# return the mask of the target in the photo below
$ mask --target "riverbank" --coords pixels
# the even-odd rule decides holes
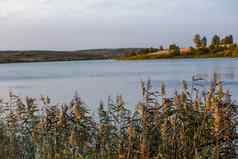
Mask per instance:
[[[234,46],[230,48],[228,47],[223,47],[214,49],[208,48],[201,48],[197,49],[193,48],[183,48],[178,50],[176,54],[174,51],[175,50],[170,50],[168,49],[160,51],[151,52],[147,53],[135,54],[126,54],[125,56],[121,56],[116,58],[118,60],[142,60],[161,59],[168,59],[195,58],[224,58],[228,57],[229,58],[233,58],[238,57],[238,49],[237,45]]]
[[[143,50],[143,48],[121,48],[117,49],[93,49],[89,50],[69,51],[42,51],[36,50],[30,51],[32,50],[26,51],[0,51],[0,63],[20,63],[25,62],[23,63],[30,62],[41,62],[62,61],[68,61],[89,60],[93,60],[110,59],[117,58],[117,57],[125,55],[127,53],[133,52],[137,52],[141,50]]]
[[[222,38],[217,35],[214,35],[209,45],[206,37],[204,36],[203,38],[198,34],[194,36],[193,41],[195,47],[181,48],[175,44],[170,44],[168,48],[161,46],[158,48],[149,47],[151,48],[131,48],[99,49],[80,50],[74,51],[63,51],[41,50],[17,51],[0,51],[0,63],[10,63],[33,62],[39,62],[62,61],[67,61],[90,60],[115,59],[116,60],[133,60],[162,59],[195,58],[216,58],[227,57],[231,58],[234,57],[238,57],[238,44],[234,40],[232,35],[226,36]]]
[[[238,57],[238,44],[234,42],[233,36],[232,35],[226,36],[222,38],[217,35],[214,35],[209,44],[207,39],[204,35],[202,38],[199,34],[196,34],[193,39],[193,42],[195,47],[184,48],[180,48],[177,44],[170,44],[168,48],[163,48],[165,47],[161,46],[157,49],[151,48],[143,52],[138,52],[128,53],[125,55],[118,58],[116,59],[121,60],[137,60],[156,59],[161,59],[182,58],[214,58],[227,57],[231,58],[234,57]]]
[[[91,60],[103,60],[107,59],[124,60],[141,60],[162,59],[197,58],[222,58],[227,57],[229,58],[238,57],[238,44],[234,44],[230,46],[224,46],[216,48],[178,48],[166,49],[162,50],[154,48],[129,48],[107,49],[93,49],[89,50],[69,51],[37,51],[39,50],[33,51],[0,51],[0,63],[15,63],[38,62],[43,62],[64,61],[68,61]]]

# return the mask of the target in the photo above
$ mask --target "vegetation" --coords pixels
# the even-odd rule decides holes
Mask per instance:
[[[220,41],[221,41],[219,36],[218,35],[214,35],[214,37],[212,39],[211,46],[216,47],[214,48],[219,48],[219,47],[221,43]]]
[[[69,51],[33,51],[35,50],[29,51],[0,51],[0,63],[6,63],[27,62],[36,62],[63,61],[84,60],[93,60],[106,59],[110,59],[118,57],[129,53],[136,52],[144,52],[144,50],[149,50],[150,52],[150,48],[121,48],[119,49],[95,49],[89,50]]]
[[[194,42],[195,47],[185,48],[180,48],[175,44],[171,44],[168,49],[164,49],[163,45],[162,47],[161,45],[157,52],[147,52],[134,54],[132,53],[125,56],[123,56],[123,55],[116,59],[128,60],[149,59],[171,58],[197,58],[218,57],[238,57],[238,45],[235,43],[232,35],[226,36],[224,38],[220,38],[218,35],[214,35],[209,45],[208,41],[206,36],[202,36],[198,34],[196,34],[193,39],[193,44]]]
[[[118,96],[114,102],[110,97],[106,106],[102,103],[99,105],[97,118],[93,118],[90,113],[86,104],[76,94],[71,103],[67,105],[51,105],[49,97],[42,97],[42,104],[39,105],[34,99],[27,97],[24,102],[17,96],[10,93],[10,100],[7,102],[1,100],[0,119],[0,158],[7,159],[209,159],[234,159],[238,157],[237,150],[237,107],[231,100],[231,96],[229,92],[224,90],[221,82],[217,79],[215,74],[208,90],[200,92],[196,85],[199,79],[194,78],[190,89],[185,81],[182,82],[182,88],[180,92],[176,92],[173,97],[167,97],[166,94],[165,86],[162,82],[160,91],[153,91],[152,86],[150,81],[141,83],[142,89],[143,100],[139,102],[134,111],[128,109],[122,97]]]
[[[198,34],[196,34],[193,39],[195,47],[185,48],[181,48],[175,44],[170,44],[168,48],[164,48],[162,45],[157,48],[149,47],[151,48],[130,48],[108,49],[94,49],[90,50],[68,51],[39,51],[35,50],[29,51],[0,51],[0,63],[31,62],[65,61],[82,60],[93,60],[108,59],[131,60],[156,59],[167,58],[181,58],[218,57],[238,57],[238,44],[234,43],[234,39],[232,35],[225,36],[224,38],[219,37],[218,35],[214,35],[209,45],[206,36],[202,36]]]
[[[171,44],[169,47],[169,52],[171,55],[172,56],[179,56],[180,54],[180,48],[175,44]]]

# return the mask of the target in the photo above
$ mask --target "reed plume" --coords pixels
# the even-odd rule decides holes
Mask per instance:
[[[182,90],[175,93],[171,98],[167,95],[164,83],[162,81],[159,92],[153,90],[152,81],[142,82],[142,98],[135,107],[128,107],[121,94],[114,100],[110,97],[107,104],[100,102],[97,116],[92,114],[89,110],[87,105],[81,100],[77,93],[69,104],[59,105],[51,104],[48,96],[41,96],[42,106],[35,99],[28,97],[25,100],[9,92],[10,100],[6,102],[0,100],[0,158],[7,159],[114,159],[206,159],[210,158],[217,159],[234,159],[238,157],[237,141],[238,137],[237,126],[237,105],[232,100],[230,92],[223,87],[223,83],[218,79],[218,75],[214,75],[214,78],[207,90],[200,92],[198,88],[191,88],[187,82],[182,81]],[[196,95],[192,92],[196,89]]]

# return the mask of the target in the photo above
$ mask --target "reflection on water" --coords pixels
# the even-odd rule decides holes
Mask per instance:
[[[231,90],[234,98],[238,98],[238,64],[237,59],[225,59],[187,59],[165,60],[132,61],[115,61],[111,60],[91,61],[58,62],[42,63],[0,64],[0,96],[3,97],[7,96],[9,91],[12,91],[21,96],[32,96],[38,98],[41,94],[48,95],[56,102],[68,102],[77,90],[81,96],[90,106],[98,104],[100,100],[106,100],[109,95],[114,97],[119,94],[123,94],[126,101],[130,104],[134,105],[136,101],[140,99],[140,80],[145,80],[150,78],[155,88],[159,88],[160,81],[165,81],[169,94],[172,94],[179,86],[182,80],[186,80],[191,85],[194,78],[200,78],[204,80],[199,82],[200,84],[207,85],[207,83],[212,77],[214,72],[218,73],[218,78],[222,79],[226,88]]]

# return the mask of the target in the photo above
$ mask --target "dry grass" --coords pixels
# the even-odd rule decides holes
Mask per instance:
[[[144,98],[137,106],[135,111],[130,111],[126,106],[121,95],[114,101],[109,98],[106,106],[101,102],[98,109],[98,118],[96,119],[91,116],[87,107],[78,96],[75,96],[71,103],[67,105],[51,105],[50,100],[46,97],[41,97],[44,104],[43,110],[39,110],[34,99],[27,97],[24,102],[18,97],[10,94],[10,101],[6,103],[2,101],[0,109],[0,158],[5,159],[210,159],[218,159],[222,158],[227,159],[237,158],[237,115],[237,108],[231,101],[229,91],[224,91],[220,81],[215,79],[207,91],[202,93],[194,88],[190,89],[185,81],[182,82],[182,90],[170,98],[166,96],[165,84],[161,83],[161,90],[158,92],[152,90],[151,82],[142,82],[142,93]]]

